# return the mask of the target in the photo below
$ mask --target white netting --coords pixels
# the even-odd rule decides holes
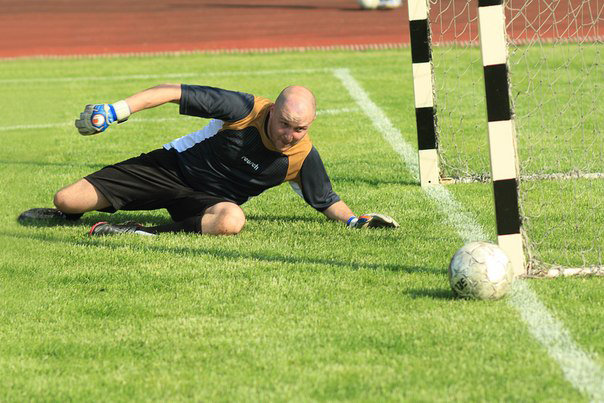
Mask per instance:
[[[602,130],[604,119],[604,70],[602,66],[604,51],[604,0],[507,0],[505,6],[512,102],[515,115],[521,176],[520,199],[528,254],[536,271],[552,266],[581,267],[604,267],[604,134]],[[442,174],[460,181],[484,180],[490,178],[484,86],[478,33],[477,0],[444,0],[431,2],[430,20],[435,80],[435,92]]]

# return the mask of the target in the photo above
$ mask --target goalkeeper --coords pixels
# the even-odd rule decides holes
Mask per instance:
[[[153,235],[165,232],[187,232],[203,234],[228,235],[240,233],[245,223],[245,215],[240,205],[267,189],[288,181],[292,187],[309,205],[329,218],[340,221],[352,228],[377,227],[399,227],[392,218],[379,214],[355,215],[333,190],[320,156],[307,134],[315,116],[315,97],[306,87],[296,86],[285,87],[274,103],[263,97],[206,86],[163,84],[140,92],[113,104],[87,105],[75,124],[81,135],[93,135],[104,132],[113,124],[126,121],[131,114],[171,102],[179,105],[180,114],[211,119],[205,127],[175,140],[154,151],[103,168],[58,191],[53,198],[56,209],[44,208],[31,209],[21,214],[19,221],[46,219],[57,220],[76,220],[89,211],[114,212],[118,210],[149,210],[166,208],[173,222],[153,227],[145,227],[135,223],[116,224],[104,222],[97,223],[90,230],[90,235],[107,235],[129,233]]]

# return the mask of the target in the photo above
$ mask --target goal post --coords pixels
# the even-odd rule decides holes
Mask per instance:
[[[511,260],[516,277],[527,274],[522,238],[520,232],[521,224],[518,197],[518,165],[515,129],[509,94],[509,87],[507,59],[507,49],[505,37],[505,17],[503,7],[503,0],[478,0],[479,27],[485,87],[489,146],[498,243]]]
[[[440,175],[438,161],[436,127],[434,101],[432,60],[429,25],[428,20],[428,8],[426,0],[408,0],[408,9],[412,59],[414,95],[418,148],[420,182],[422,187],[438,184]]]

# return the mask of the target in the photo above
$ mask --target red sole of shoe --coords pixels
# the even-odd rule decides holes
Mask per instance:
[[[89,232],[89,236],[92,236],[93,234],[94,229],[99,225],[102,224],[107,224],[107,222],[98,222],[92,226]]]

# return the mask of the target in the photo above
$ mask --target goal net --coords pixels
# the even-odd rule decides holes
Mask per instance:
[[[604,108],[604,44],[604,0],[504,0],[505,8],[510,92],[517,136],[520,180],[519,193],[525,248],[531,274],[604,273]],[[490,169],[483,74],[478,32],[478,9],[476,0],[430,0],[428,17],[431,32],[435,103],[441,176],[456,182],[477,182],[490,180]]]

